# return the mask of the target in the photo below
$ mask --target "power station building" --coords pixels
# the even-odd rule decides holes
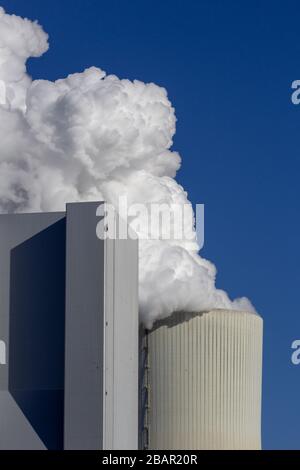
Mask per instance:
[[[0,215],[0,339],[6,350],[5,364],[0,364],[0,449],[116,449],[137,448],[138,436],[138,260],[137,240],[107,240],[99,238],[99,203],[68,204],[65,213]]]
[[[259,449],[261,445],[260,431],[262,354],[262,319],[253,313],[217,310],[203,313],[174,313],[170,318],[156,323],[151,331],[143,331],[138,322],[138,241],[134,239],[106,238],[105,231],[112,228],[100,223],[105,211],[105,202],[67,203],[66,212],[0,215],[0,449],[221,449]],[[115,227],[119,224],[115,216],[108,221]]]

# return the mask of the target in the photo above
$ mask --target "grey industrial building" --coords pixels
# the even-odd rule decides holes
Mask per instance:
[[[259,449],[261,445],[260,431],[262,354],[262,318],[252,313],[217,310],[198,313],[177,313],[165,320],[156,323],[151,331],[143,331],[138,322],[138,242],[135,238],[122,239],[105,237],[106,225],[100,224],[99,207],[105,208],[104,202],[68,203],[65,212],[0,215],[0,449],[135,449],[140,448],[175,449]],[[109,221],[115,230],[119,223],[115,214]]]
[[[96,236],[96,227],[99,221],[97,214],[100,202],[67,204],[66,213],[44,213],[0,215],[0,340],[5,352],[5,363],[0,365],[0,449],[112,449],[137,448],[138,438],[138,265],[137,240],[107,240]]]

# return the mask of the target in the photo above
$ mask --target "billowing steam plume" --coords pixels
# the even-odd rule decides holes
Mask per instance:
[[[170,150],[175,129],[176,118],[165,89],[138,81],[121,80],[94,67],[54,82],[43,80],[32,80],[26,73],[26,59],[42,55],[48,48],[47,35],[37,23],[7,13],[0,7],[0,212],[42,211],[65,210],[65,202],[78,201],[104,200],[115,204],[119,195],[127,195],[129,204],[136,203],[188,204],[187,195],[174,179],[181,162],[179,154]],[[213,264],[199,256],[194,228],[192,222],[188,230],[193,236],[192,242],[184,240],[140,240],[140,307],[142,320],[148,327],[156,319],[180,310],[193,311],[207,310],[214,307],[254,309],[246,298],[231,301],[225,292],[215,288],[216,269]]]

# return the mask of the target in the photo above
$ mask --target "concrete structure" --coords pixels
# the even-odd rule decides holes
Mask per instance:
[[[103,224],[104,202],[67,204],[66,212],[57,213],[0,215],[0,449],[136,449],[138,445],[138,409],[140,421],[139,446],[155,449],[260,449],[262,340],[262,319],[257,315],[245,312],[217,310],[200,314],[177,313],[163,321],[157,322],[152,330],[138,339],[138,241],[131,239],[121,240],[117,238],[118,219],[114,213]],[[138,398],[138,361],[140,357],[140,402]],[[116,238],[105,239],[106,230]]]
[[[262,320],[260,316],[245,312],[217,310],[202,314],[177,314],[157,323],[147,336],[148,358],[146,362],[144,383],[148,392],[148,409],[145,413],[144,424],[144,444],[151,449],[261,449],[261,389],[262,367]]]
[[[137,240],[106,240],[96,237],[96,227],[99,222],[99,202],[67,204],[66,213],[0,215],[0,449],[133,449],[137,447],[138,395],[138,257]],[[97,231],[104,234],[105,227],[100,224]],[[117,218],[110,218],[110,224],[117,225]]]

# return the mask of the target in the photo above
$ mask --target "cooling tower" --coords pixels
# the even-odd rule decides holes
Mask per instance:
[[[148,397],[144,422],[144,446],[154,449],[261,449],[261,389],[262,367],[262,339],[263,323],[260,316],[252,313],[217,309],[203,314],[175,314],[166,320],[158,322],[146,337],[146,345],[148,352],[145,381]]]

